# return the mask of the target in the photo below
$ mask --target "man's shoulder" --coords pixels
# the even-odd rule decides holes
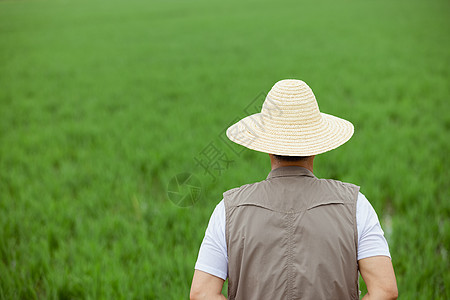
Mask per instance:
[[[260,184],[262,182],[253,182],[255,183],[250,183],[242,185],[242,186],[230,189],[223,193],[224,199],[226,198],[230,198],[231,197],[237,193],[241,192],[256,186]]]
[[[352,183],[346,182],[340,180],[334,179],[328,179],[324,178],[324,179],[321,178],[317,180],[331,185],[344,187],[349,188],[356,188],[359,190],[360,187],[357,185]]]
[[[338,198],[342,198],[343,200],[347,200],[351,199],[352,201],[350,202],[356,201],[357,198],[359,193],[360,188],[358,185],[351,183],[342,181],[335,179],[318,179],[318,183],[319,182],[328,187],[328,189],[335,191],[335,195],[342,196]],[[352,195],[349,198],[348,195]]]

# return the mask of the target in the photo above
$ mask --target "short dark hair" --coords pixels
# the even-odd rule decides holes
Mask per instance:
[[[297,161],[301,161],[306,160],[312,156],[286,156],[278,155],[274,154],[274,157],[279,160],[282,161],[293,162]]]

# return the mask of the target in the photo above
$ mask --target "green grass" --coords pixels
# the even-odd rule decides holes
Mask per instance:
[[[314,91],[322,111],[351,120],[355,125],[355,134],[350,142],[336,150],[316,157],[315,171],[318,176],[336,178],[358,184],[377,211],[387,235],[402,299],[450,299],[449,247],[450,243],[450,208],[449,177],[450,123],[449,104],[450,26],[448,1],[221,1],[0,1],[0,299],[187,299],[197,253],[211,212],[225,190],[265,178],[270,168],[267,155],[248,150],[237,155],[228,146],[237,151],[242,149],[220,140],[223,130],[235,119],[245,115],[244,109],[262,92],[266,93],[276,81],[286,78],[304,79]],[[190,208],[176,207],[166,195],[169,179],[181,172],[191,172],[202,182],[202,197]],[[214,180],[194,161],[211,142],[232,161]]]

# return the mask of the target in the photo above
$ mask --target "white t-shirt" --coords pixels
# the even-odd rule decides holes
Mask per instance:
[[[211,217],[202,243],[199,252],[198,258],[194,268],[221,278],[225,280],[228,276],[228,264],[227,247],[225,235],[225,208],[223,199],[216,207]],[[369,257],[376,256],[390,256],[389,248],[375,211],[369,202],[363,194],[359,193],[357,201],[356,216],[358,235],[358,260]]]

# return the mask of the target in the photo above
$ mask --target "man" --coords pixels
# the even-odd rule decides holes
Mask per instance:
[[[397,287],[388,247],[376,214],[369,202],[355,185],[332,180],[318,179],[313,175],[313,163],[315,155],[334,149],[348,141],[354,133],[353,125],[348,121],[320,112],[313,92],[302,80],[283,80],[276,83],[266,97],[261,112],[242,119],[227,130],[227,135],[231,140],[248,148],[269,154],[272,169],[266,180],[227,191],[213,213],[200,249],[191,289],[191,299],[226,299],[221,293],[224,281],[228,278],[228,299],[359,299],[358,276],[359,270],[367,286],[368,292],[363,299],[397,299]]]

